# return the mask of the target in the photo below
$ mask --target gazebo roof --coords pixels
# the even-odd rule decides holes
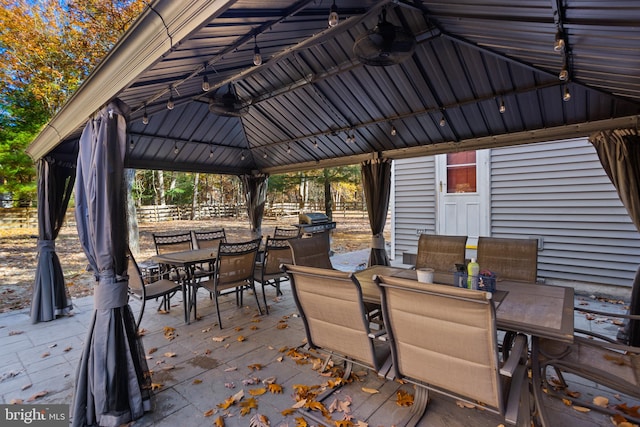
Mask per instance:
[[[133,168],[240,174],[256,171],[272,173],[355,163],[374,156],[397,158],[582,136],[603,129],[637,126],[640,103],[640,3],[629,1],[494,0],[396,1],[336,0],[340,21],[335,27],[327,26],[331,0],[198,0],[187,2],[155,0],[26,150],[35,160],[46,155],[63,156],[73,146],[90,115],[116,97],[130,106],[129,138],[131,142],[126,163]],[[377,26],[385,10],[388,22],[412,34],[416,41],[414,52],[395,65],[367,66],[353,52],[354,43]],[[262,66],[252,64],[256,45],[263,58]],[[399,51],[393,48],[376,58],[394,57]],[[564,40],[565,49],[554,50],[556,38]],[[558,77],[564,65],[569,73],[566,81]],[[209,81],[210,91],[202,91],[203,77]],[[368,40],[383,40],[381,33],[374,32]],[[402,43],[396,31],[397,45],[407,50],[409,43]],[[176,107],[167,109],[170,96]],[[562,100],[567,90],[571,100]]]

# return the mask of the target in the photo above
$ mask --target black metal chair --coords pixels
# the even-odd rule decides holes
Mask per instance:
[[[187,232],[170,234],[153,234],[153,239],[157,255],[173,252],[178,252],[192,250],[193,248],[193,241],[191,231]],[[176,269],[167,270],[160,266],[160,274],[171,280],[184,280],[187,276],[185,271]]]
[[[166,311],[170,311],[170,298],[178,291],[182,290],[183,294],[183,302],[185,299],[184,290],[184,285],[168,279],[159,278],[151,281],[145,280],[137,263],[131,251],[129,249],[128,258],[129,256],[128,273],[129,278],[128,285],[128,292],[130,296],[140,300],[142,304],[135,328],[139,328],[140,323],[143,316],[146,303],[147,300],[162,298],[162,302],[158,308],[158,312],[162,309]]]
[[[261,284],[263,297],[267,315],[269,311],[266,297],[265,286],[270,285],[276,287],[276,296],[282,295],[280,288],[280,283],[283,279],[287,280],[287,274],[279,268],[283,264],[292,264],[292,256],[291,249],[288,238],[274,238],[268,237],[265,244],[264,253],[261,261],[257,262],[254,274],[254,279]]]
[[[283,227],[275,226],[273,238],[298,238],[301,234],[301,228],[297,227]]]

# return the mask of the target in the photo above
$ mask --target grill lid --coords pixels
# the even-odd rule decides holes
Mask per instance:
[[[299,215],[299,224],[320,224],[329,222],[329,218],[323,213],[303,213]]]

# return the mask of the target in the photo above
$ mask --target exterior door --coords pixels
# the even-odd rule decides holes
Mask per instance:
[[[437,204],[437,226],[438,234],[449,235],[468,235],[467,245],[468,249],[475,249],[479,235],[489,236],[489,207],[490,191],[489,184],[490,150],[478,150],[445,154],[436,156],[436,177],[438,197]],[[468,251],[468,257],[475,256]]]

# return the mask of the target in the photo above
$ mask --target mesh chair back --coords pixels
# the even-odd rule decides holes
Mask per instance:
[[[226,236],[224,228],[212,230],[206,231],[193,231],[193,234],[197,249],[210,248],[217,248],[220,242],[226,242]]]
[[[308,344],[312,347],[334,352],[377,370],[382,361],[376,355],[372,340],[368,336],[370,332],[367,319],[367,312],[362,301],[361,286],[355,277],[349,273],[334,270],[295,265],[285,265],[284,268],[289,277],[294,298],[305,326]]]
[[[477,260],[481,269],[488,269],[497,274],[498,278],[509,280],[523,281],[531,283],[535,283],[537,278],[537,263],[538,239],[526,239],[483,237],[479,237],[477,251]]]
[[[263,276],[276,275],[284,275],[280,267],[283,264],[293,264],[293,259],[292,252],[288,242],[289,239],[283,238],[269,238],[266,239],[263,267]]]
[[[242,282],[253,282],[255,263],[260,244],[262,239],[259,238],[248,242],[232,243],[220,242],[218,252],[216,263],[216,289],[219,291],[242,285]]]
[[[157,254],[162,254],[171,252],[175,252],[192,250],[193,246],[191,232],[184,233],[165,235],[153,234],[153,237]]]
[[[294,238],[299,237],[301,229],[297,227],[280,227],[276,226],[274,232],[274,238]]]
[[[495,318],[495,309],[488,293],[454,287],[422,283],[412,280],[384,276],[376,278],[382,294],[382,307],[385,325],[390,338],[393,361],[399,378],[408,378],[488,405],[504,413],[504,404],[499,374],[499,364]]]
[[[132,254],[129,251],[128,256],[129,260],[128,265],[128,282],[129,292],[134,294],[137,298],[144,298],[145,294],[145,289],[141,271],[139,267]]]
[[[319,234],[308,238],[291,239],[288,242],[292,250],[293,264],[298,265],[329,269],[333,268],[330,260],[329,253],[328,240]]]
[[[465,257],[467,236],[459,236],[437,235],[421,234],[418,243],[418,249],[415,268],[420,268],[429,267],[441,272],[451,272],[455,271],[455,264],[465,264]]]

